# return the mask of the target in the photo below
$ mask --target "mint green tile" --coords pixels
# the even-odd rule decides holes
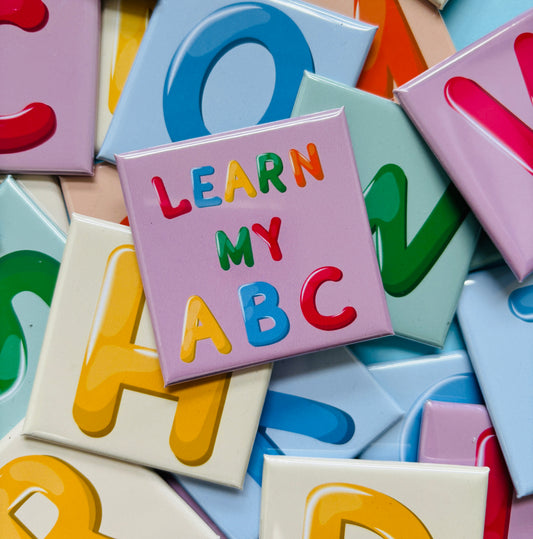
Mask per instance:
[[[479,233],[479,226],[446,174],[400,107],[393,102],[307,72],[303,78],[293,111],[293,117],[344,106],[350,132],[356,162],[364,194],[394,329],[396,334],[435,346],[442,347],[454,314]]]

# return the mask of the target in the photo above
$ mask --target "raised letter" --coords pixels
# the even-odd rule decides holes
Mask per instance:
[[[195,358],[197,341],[201,340],[210,339],[221,354],[229,354],[232,349],[231,344],[218,322],[201,297],[197,296],[191,296],[188,301],[186,308],[184,327],[180,357],[183,362],[192,362]]]
[[[31,455],[15,458],[0,468],[0,529],[4,538],[30,539],[36,536],[17,518],[16,513],[34,493],[41,493],[57,508],[58,518],[46,538],[112,539],[110,537],[99,533],[102,515],[101,503],[97,491],[89,480],[71,465],[56,457],[44,455]]]
[[[307,496],[304,520],[304,539],[327,539],[344,537],[346,524],[362,527],[383,538],[406,539],[432,539],[431,535],[421,520],[409,509],[397,500],[381,492],[363,486],[346,483],[327,483],[315,487]]]
[[[222,199],[217,196],[209,198],[204,198],[204,193],[209,192],[213,190],[213,184],[209,182],[202,182],[202,176],[214,174],[214,168],[210,166],[204,166],[191,169],[191,177],[193,190],[194,200],[197,207],[202,208],[221,205]]]
[[[60,264],[57,260],[41,252],[28,250],[23,250],[10,253],[0,258],[0,311],[1,315],[0,330],[0,398],[9,391],[13,391],[22,380],[26,370],[27,357],[28,349],[24,333],[12,305],[12,300],[17,294],[27,291],[37,295],[47,304],[51,303]]]
[[[454,77],[446,83],[444,91],[447,103],[486,138],[494,143],[496,147],[517,162],[533,175],[533,130],[516,116],[473,80],[463,77]],[[515,39],[515,52],[530,99],[533,100],[533,33],[523,33]]]
[[[134,344],[136,331],[144,304],[143,289],[133,246],[123,245],[114,250],[109,257],[79,380],[73,408],[73,417],[79,428],[87,435],[93,437],[104,437],[113,430],[119,413],[122,394],[125,389],[146,394],[148,398],[163,398],[178,402],[169,437],[170,448],[179,461],[190,466],[200,465],[208,461],[213,451],[229,385],[231,375],[222,375],[165,388],[157,356],[157,350]]]
[[[228,165],[225,198],[226,202],[233,202],[234,198],[235,190],[243,187],[250,198],[254,198],[257,194],[256,190],[251,183],[248,177],[238,162],[234,160],[231,160]]]
[[[56,116],[54,111],[49,105],[39,102],[29,104],[21,110],[16,113],[0,116],[0,154],[14,153],[24,151],[39,146],[52,137],[56,129]],[[10,24],[28,32],[38,32],[48,23],[49,12],[45,4],[41,0],[3,1],[0,7],[0,24]]]
[[[289,320],[285,312],[278,306],[279,302],[279,296],[275,287],[265,282],[257,282],[243,285],[239,289],[239,296],[248,340],[251,345],[257,347],[270,345],[280,341],[288,335],[290,327]],[[262,330],[260,320],[270,319],[275,325],[271,328]],[[259,297],[263,297],[263,301],[258,304],[254,300]]]
[[[216,240],[217,251],[221,268],[227,271],[230,267],[228,256],[232,260],[235,265],[239,265],[244,257],[245,265],[251,268],[254,264],[254,260],[249,231],[247,227],[241,227],[236,245],[234,246],[226,235],[226,233],[220,230],[216,232],[215,238]]]
[[[308,143],[307,148],[309,159],[295,149],[290,149],[289,154],[291,163],[295,179],[298,186],[302,187],[306,187],[306,181],[303,172],[302,167],[306,169],[316,180],[324,180],[324,175],[316,147],[313,143]]]
[[[257,166],[260,191],[264,193],[269,193],[269,181],[283,194],[287,188],[280,179],[279,176],[283,171],[283,163],[281,159],[277,154],[271,153],[265,153],[257,156],[256,160]],[[267,169],[267,163],[272,163],[272,168]]]
[[[396,297],[401,297],[410,293],[425,277],[439,258],[469,213],[469,208],[453,184],[449,185],[413,239],[407,245],[407,206],[408,202],[407,179],[402,169],[395,164],[387,164],[380,168],[364,192],[365,202],[371,230],[379,235],[380,248],[377,253],[383,284],[387,293]],[[395,202],[384,204],[384,200]]]
[[[357,88],[388,98],[393,98],[393,88],[410,80],[427,69],[427,65],[411,30],[398,0],[356,0],[356,8],[359,8],[359,20],[379,26],[362,72],[357,84]]]
[[[316,296],[319,288],[324,282],[329,281],[339,282],[343,276],[342,271],[335,267],[327,266],[315,270],[305,281],[301,289],[300,302],[302,313],[307,322],[318,329],[329,331],[341,329],[349,325],[355,321],[357,316],[356,310],[352,306],[345,307],[338,315],[323,315],[318,312],[316,305]]]
[[[172,206],[162,179],[158,176],[152,177],[152,183],[156,191],[161,209],[164,216],[168,219],[172,219],[188,213],[192,211],[192,206],[189,200],[185,199],[182,199],[176,208]]]
[[[282,260],[282,255],[278,240],[281,224],[281,220],[278,216],[271,219],[270,227],[268,231],[261,225],[256,223],[252,225],[252,231],[262,238],[268,246],[273,260],[278,261]]]

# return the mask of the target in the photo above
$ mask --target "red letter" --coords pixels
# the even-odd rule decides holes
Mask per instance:
[[[252,231],[255,233],[265,241],[269,247],[270,253],[274,261],[280,261],[282,258],[282,254],[279,245],[278,240],[281,223],[281,219],[278,217],[272,217],[268,232],[261,224],[252,224]]]
[[[172,206],[162,179],[158,176],[152,177],[152,183],[155,189],[159,199],[160,206],[164,216],[168,219],[172,219],[181,215],[183,215],[192,211],[192,207],[190,201],[186,199],[182,199],[176,208]]]
[[[352,306],[345,307],[338,315],[323,315],[318,312],[316,305],[316,296],[318,289],[324,282],[329,281],[339,282],[343,276],[342,271],[335,267],[327,266],[315,270],[305,281],[301,291],[300,302],[302,313],[309,324],[319,329],[329,331],[341,329],[354,322],[357,316],[356,310]]]

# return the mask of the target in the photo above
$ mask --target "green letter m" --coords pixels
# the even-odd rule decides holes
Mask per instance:
[[[220,230],[216,232],[216,242],[218,255],[221,267],[225,270],[229,270],[230,266],[228,257],[231,258],[232,262],[236,265],[240,264],[243,258],[247,267],[252,267],[254,263],[249,230],[244,226],[239,229],[239,235],[235,247],[224,232]]]

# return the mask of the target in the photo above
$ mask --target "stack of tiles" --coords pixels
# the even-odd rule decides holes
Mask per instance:
[[[0,321],[0,537],[5,538],[86,538],[369,539],[529,539],[533,536],[532,393],[533,250],[530,242],[533,162],[533,10],[530,0],[241,0],[0,0],[0,32],[5,40],[0,62]]]

